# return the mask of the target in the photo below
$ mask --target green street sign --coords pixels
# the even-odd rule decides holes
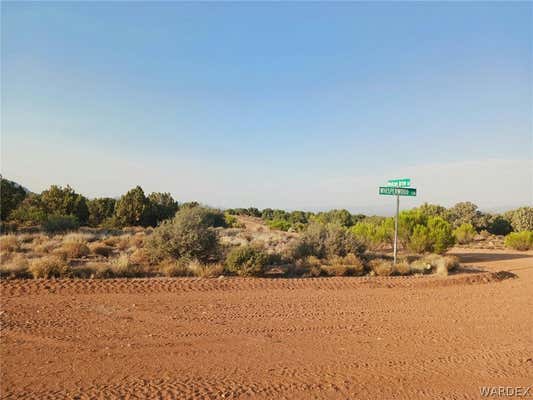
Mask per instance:
[[[399,187],[409,187],[411,183],[411,179],[409,178],[404,178],[400,179],[396,179],[388,180],[388,184],[392,186]]]
[[[412,196],[416,196],[416,188],[394,187],[396,186],[389,186],[385,187],[379,187],[379,194],[382,195],[387,195]]]

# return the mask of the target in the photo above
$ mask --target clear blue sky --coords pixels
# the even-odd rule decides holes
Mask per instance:
[[[70,185],[87,196],[116,196],[138,183],[147,191],[168,190],[179,200],[198,200],[218,207],[247,206],[315,209],[337,207],[369,212],[390,206],[388,200],[377,196],[377,188],[387,178],[409,174],[421,195],[405,202],[408,207],[427,200],[447,205],[469,199],[488,209],[533,203],[533,3],[52,3],[40,3],[2,3],[2,174],[38,192],[53,183]]]

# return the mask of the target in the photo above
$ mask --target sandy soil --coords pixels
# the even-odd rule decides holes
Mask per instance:
[[[21,281],[1,282],[1,399],[95,399],[190,398],[295,399],[480,398],[479,387],[484,385],[529,386],[533,381],[533,252],[521,252],[455,249],[471,269],[447,278],[431,277],[283,279],[180,279]],[[501,280],[493,271],[511,270],[518,278]]]

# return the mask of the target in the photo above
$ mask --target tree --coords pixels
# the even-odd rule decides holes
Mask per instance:
[[[97,226],[101,224],[109,218],[113,217],[116,203],[117,201],[112,198],[105,197],[103,198],[96,198],[87,202],[89,213],[89,217],[88,221],[90,226]]]
[[[171,218],[175,215],[178,210],[178,203],[173,198],[170,193],[153,192],[148,197],[149,205],[149,209],[145,218],[145,223],[148,225],[155,226],[162,221]]]
[[[509,234],[512,230],[511,222],[505,217],[500,215],[495,215],[497,216],[492,216],[489,225],[487,229],[490,233],[497,235],[505,235]]]
[[[518,232],[523,231],[533,231],[533,207],[522,207],[515,210],[511,213],[511,224],[514,230]]]
[[[445,207],[438,205],[426,203],[424,203],[417,209],[423,214],[428,217],[433,217],[438,216],[444,218],[446,218],[447,214],[447,211]]]
[[[462,202],[458,203],[448,210],[448,219],[455,229],[465,223],[469,223],[478,231],[482,230],[487,228],[489,222],[487,215],[478,210],[478,206],[470,202]]]
[[[149,210],[149,200],[145,195],[143,189],[139,186],[137,186],[130,190],[117,201],[115,208],[115,216],[117,223],[121,226],[133,226],[144,225],[147,214]]]
[[[9,216],[9,219],[21,225],[26,226],[33,226],[42,224],[47,218],[47,214],[41,202],[40,195],[34,194],[29,194],[16,209],[11,212]]]
[[[87,199],[82,195],[77,193],[68,185],[64,188],[53,184],[49,189],[42,192],[40,198],[42,206],[47,214],[62,215],[71,215],[76,217],[80,225],[87,225],[89,214],[87,203]]]
[[[6,221],[11,212],[17,208],[22,202],[26,197],[27,193],[21,186],[11,181],[7,180],[3,178],[0,178],[1,182],[0,187],[0,218],[2,221]]]

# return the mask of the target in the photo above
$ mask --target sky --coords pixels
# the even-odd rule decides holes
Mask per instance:
[[[429,202],[450,206],[460,201],[472,201],[485,210],[495,211],[533,204],[533,3],[429,3],[293,3],[47,2],[1,2],[1,174],[38,193],[53,184],[69,185],[87,197],[118,196],[138,184],[147,192],[168,191],[179,201],[196,201],[216,207],[246,207],[318,210],[343,207],[355,212],[387,214],[393,211],[393,197],[378,195],[378,188],[392,178],[410,177],[418,192],[417,198],[402,198],[402,208]]]

